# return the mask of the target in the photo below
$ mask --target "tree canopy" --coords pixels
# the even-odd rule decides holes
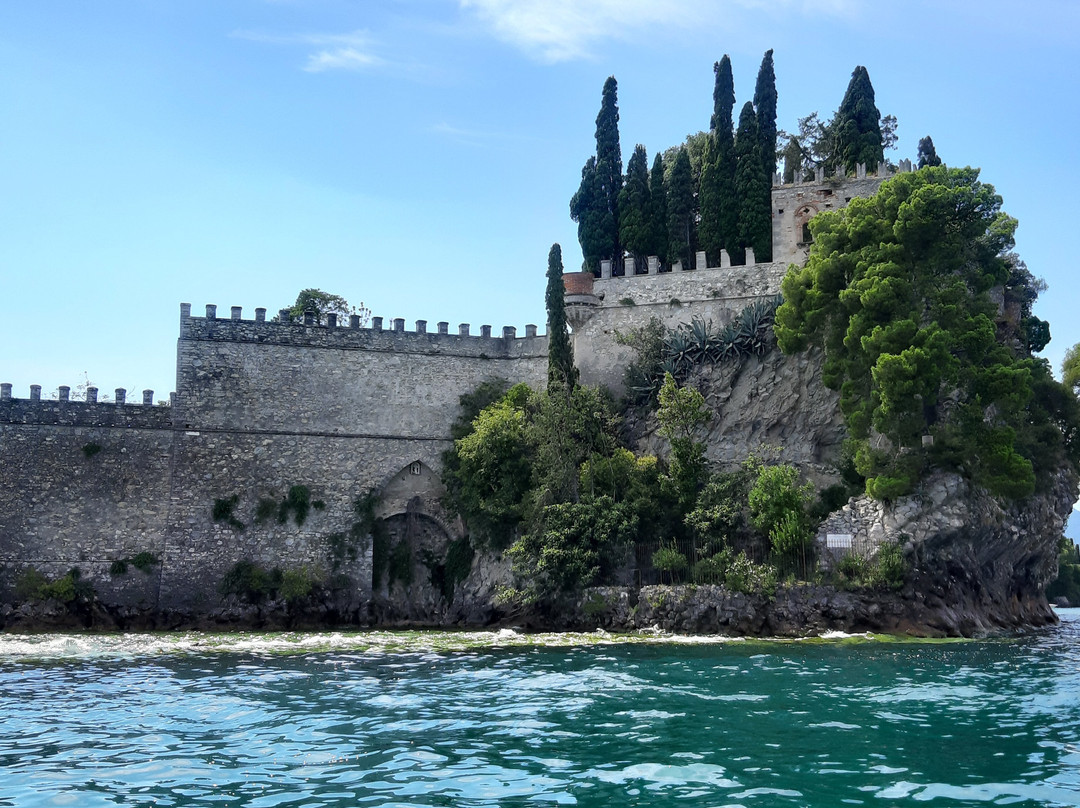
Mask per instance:
[[[936,151],[934,144],[931,137],[929,135],[919,140],[917,154],[917,167],[920,169],[927,166],[940,166],[942,162]]]
[[[875,103],[875,94],[866,67],[858,66],[854,70],[846,92],[832,124],[835,128],[836,170],[849,172],[855,169],[856,164],[865,164],[869,171],[874,171],[884,159],[882,133],[880,121],[881,116]]]
[[[790,271],[783,283],[784,304],[777,310],[775,330],[780,347],[788,353],[816,346],[824,351],[823,382],[839,392],[858,472],[867,478],[867,493],[887,500],[908,492],[927,465],[957,468],[995,494],[1019,499],[1033,492],[1036,481],[1034,462],[1061,455],[1068,436],[1061,420],[1062,406],[1048,386],[1045,361],[1031,359],[1022,306],[1009,306],[1009,300],[1034,300],[1037,284],[1010,252],[1016,221],[1001,210],[1002,201],[991,186],[979,181],[977,169],[930,167],[897,176],[869,199],[854,199],[842,210],[820,214],[809,223],[814,240],[806,267]],[[923,435],[934,439],[932,448],[924,448]]]
[[[313,312],[317,322],[324,323],[328,314],[334,314],[340,317],[347,317],[353,314],[361,316],[361,325],[365,325],[370,312],[362,303],[357,307],[352,307],[344,297],[314,288],[308,288],[302,290],[298,295],[295,302],[288,310],[291,317],[296,318],[302,318],[305,312]]]
[[[614,219],[604,200],[604,188],[597,169],[595,156],[590,156],[583,167],[581,182],[578,190],[571,199],[570,206],[571,219],[578,224],[578,238],[583,254],[584,268],[598,275],[600,270],[600,260],[612,256],[614,248],[613,234],[614,230]]]

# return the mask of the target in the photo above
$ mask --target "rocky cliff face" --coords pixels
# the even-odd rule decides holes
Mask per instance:
[[[827,520],[818,536],[821,547],[827,533],[846,533],[854,538],[854,551],[872,556],[884,541],[899,542],[914,571],[903,593],[909,619],[934,631],[968,636],[993,630],[1057,622],[1042,593],[1057,573],[1057,546],[1077,494],[1077,477],[1072,471],[1061,469],[1046,489],[1019,503],[1002,503],[957,475],[939,472],[926,479],[915,493],[888,505],[863,496],[854,499]]]
[[[820,357],[814,351],[788,357],[775,348],[762,356],[751,356],[742,361],[730,361],[703,369],[694,381],[704,396],[713,414],[705,441],[708,459],[723,466],[738,463],[764,445],[778,447],[784,460],[813,473],[831,473],[831,464],[838,459],[845,432],[838,394],[822,385]]]
[[[839,459],[845,432],[838,394],[822,385],[820,358],[814,351],[788,357],[775,348],[768,353],[700,368],[689,382],[704,395],[712,416],[702,436],[709,462],[721,467],[737,466],[752,453],[759,453],[764,446],[779,449],[779,459],[797,466],[820,486],[836,482],[835,464]],[[655,453],[666,451],[666,443],[657,436],[655,417],[630,426],[640,450]]]

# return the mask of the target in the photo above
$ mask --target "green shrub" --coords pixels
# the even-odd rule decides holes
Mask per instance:
[[[908,572],[908,565],[903,556],[902,547],[897,543],[888,543],[880,546],[870,576],[872,585],[882,588],[897,589],[902,587]]]
[[[623,563],[637,533],[638,519],[633,507],[624,502],[614,502],[610,497],[602,496],[576,503],[559,503],[544,507],[536,527],[521,537],[508,551],[517,573],[527,580],[533,594],[537,597],[578,590],[587,586],[608,581],[615,570]]]
[[[214,522],[223,522],[229,526],[239,531],[243,531],[246,527],[244,523],[237,519],[234,513],[239,501],[239,495],[234,494],[230,497],[226,498],[215,499],[212,508],[212,517]]]
[[[303,525],[311,509],[310,492],[309,487],[302,485],[292,485],[278,507],[277,519],[280,524],[286,524],[291,513],[295,522],[298,527]]]
[[[32,601],[46,599],[45,590],[49,582],[47,578],[35,568],[29,567],[16,578],[15,585],[15,593],[20,601]]]
[[[695,584],[703,584],[724,585],[727,572],[731,559],[729,550],[725,550],[699,560],[694,565],[691,576],[692,580]]]
[[[694,508],[685,516],[685,523],[701,546],[717,550],[734,544],[745,531],[745,515],[750,478],[745,470],[733,472],[713,474],[698,497]]]
[[[853,493],[849,486],[843,483],[838,483],[828,486],[820,491],[816,501],[808,512],[812,522],[820,522],[833,512],[842,508],[848,501]]]
[[[799,486],[799,472],[793,466],[786,464],[762,465],[748,494],[748,500],[752,524],[765,536],[770,536],[777,527],[792,513],[803,522],[806,507],[812,498],[813,486],[809,483]]]
[[[287,570],[282,573],[280,587],[278,594],[291,605],[295,604],[310,597],[316,585],[317,580],[306,567],[299,569]]]
[[[586,616],[594,617],[604,613],[609,608],[609,604],[603,595],[595,591],[589,593],[588,597],[581,607]]]
[[[850,552],[842,556],[836,564],[835,569],[836,573],[848,581],[853,582],[860,582],[867,577],[868,567],[868,562],[861,556],[855,553]]]
[[[82,446],[81,450],[85,457],[88,459],[101,452],[103,447],[99,444],[94,442],[89,442]]]
[[[134,556],[131,560],[132,566],[144,573],[149,574],[152,568],[160,563],[155,554],[147,551],[141,551]]]
[[[117,559],[111,563],[109,572],[111,576],[118,576],[126,574],[128,570],[128,563],[126,559]]]
[[[53,599],[69,605],[78,602],[87,602],[93,599],[95,595],[94,587],[88,582],[82,579],[81,572],[78,568],[73,568],[60,578],[50,581],[33,567],[27,569],[16,579],[15,593],[22,601],[37,601]]]
[[[778,582],[777,570],[770,564],[757,564],[747,557],[744,552],[740,552],[737,556],[732,559],[725,575],[725,586],[732,591],[750,594],[765,594],[771,597],[775,593]]]
[[[792,559],[799,557],[812,549],[812,536],[806,526],[806,519],[798,513],[793,511],[789,511],[781,517],[769,533],[769,540],[772,551],[781,558]]]
[[[255,520],[257,524],[261,524],[276,516],[278,509],[278,502],[270,498],[260,498],[257,503],[256,508]]]
[[[219,592],[225,596],[234,595],[252,604],[260,603],[277,590],[281,583],[282,575],[280,569],[276,568],[268,572],[251,561],[243,560],[233,565],[224,575],[219,585]]]
[[[687,557],[672,545],[663,545],[652,554],[651,561],[654,568],[661,573],[667,573],[670,582],[674,582],[687,570],[688,564]]]

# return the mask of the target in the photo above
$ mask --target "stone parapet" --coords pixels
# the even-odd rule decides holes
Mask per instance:
[[[172,429],[172,409],[165,406],[143,406],[127,403],[86,402],[14,398],[0,402],[0,424],[31,424],[118,428],[153,429]]]
[[[234,306],[234,317],[227,319],[212,317],[201,318],[184,315],[191,310],[182,306],[180,341],[251,343],[299,347],[413,354],[417,353],[492,358],[523,358],[547,355],[547,336],[535,334],[517,337],[515,327],[505,326],[498,336],[492,336],[490,326],[482,327],[480,335],[471,335],[469,324],[461,324],[457,333],[451,334],[440,326],[437,333],[427,331],[427,320],[416,320],[416,331],[406,331],[404,318],[396,318],[392,329],[383,329],[383,318],[373,318],[371,328],[360,328],[358,317],[347,327],[309,322],[250,320],[240,319]]]

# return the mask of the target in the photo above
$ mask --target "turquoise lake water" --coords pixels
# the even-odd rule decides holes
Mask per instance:
[[[1080,610],[1061,610],[1062,626],[1017,638],[943,643],[841,638],[807,641],[746,641],[614,642],[604,635],[410,634],[62,636],[0,637],[0,806],[503,806],[556,804],[586,806],[944,806],[977,805],[1063,806],[1080,804]]]

